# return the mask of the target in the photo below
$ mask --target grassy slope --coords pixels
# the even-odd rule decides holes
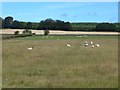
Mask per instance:
[[[41,38],[43,37],[37,37],[37,38],[31,37],[24,40],[23,40],[19,38],[19,40],[9,40],[3,41],[3,87],[51,87],[71,87],[92,88],[92,87],[96,88],[101,87],[105,88],[106,87],[110,88],[117,87],[118,81],[117,75],[118,71],[118,57],[117,38],[115,37],[89,37],[82,39],[84,38],[68,37],[60,37],[59,35],[60,40],[55,40],[59,37],[54,37],[48,38],[44,40],[36,40],[39,38],[43,39]],[[85,48],[83,44],[85,40],[92,41],[97,42],[95,43],[100,43],[101,47],[92,49],[91,47]],[[32,51],[28,51],[27,48],[32,46],[34,46],[34,48]],[[69,43],[73,46],[71,48],[64,46],[68,43]],[[50,39],[53,38],[53,40]]]

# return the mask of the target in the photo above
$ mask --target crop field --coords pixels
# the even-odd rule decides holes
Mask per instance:
[[[3,88],[117,88],[118,86],[118,37],[116,36],[87,36],[83,35],[85,36],[35,36],[19,38],[11,39],[2,41],[2,71],[3,69],[2,76],[3,76],[2,83]],[[85,47],[84,44],[85,41],[91,42],[92,41],[96,44],[100,44],[100,47],[96,47],[92,48],[91,46]],[[28,50],[29,46],[34,48],[32,50]],[[66,47],[67,43],[71,45],[71,47]]]

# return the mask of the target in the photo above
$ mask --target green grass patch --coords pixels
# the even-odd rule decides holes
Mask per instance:
[[[79,39],[77,40],[82,39],[102,39],[100,38],[104,39],[102,38],[112,39],[116,39],[119,37],[117,36],[89,36],[85,35],[82,35],[78,36],[37,36],[25,37],[15,38],[15,40],[57,40],[70,39]]]

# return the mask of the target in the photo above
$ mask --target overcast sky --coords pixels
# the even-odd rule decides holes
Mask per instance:
[[[5,18],[7,16],[11,16],[15,19],[14,20],[35,22],[40,22],[42,20],[49,18],[51,18],[55,20],[57,19],[72,22],[118,22],[118,3],[116,2],[2,2],[2,18]]]

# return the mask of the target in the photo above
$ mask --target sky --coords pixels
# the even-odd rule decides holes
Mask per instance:
[[[3,2],[119,2],[120,0],[0,0]]]
[[[120,2],[119,0],[118,7],[118,22],[120,22]]]
[[[118,22],[118,2],[2,2],[2,16],[0,17],[4,18],[8,16],[12,16],[14,19],[15,20],[29,22],[39,22],[48,18],[51,18],[55,20],[60,20],[72,22]]]

